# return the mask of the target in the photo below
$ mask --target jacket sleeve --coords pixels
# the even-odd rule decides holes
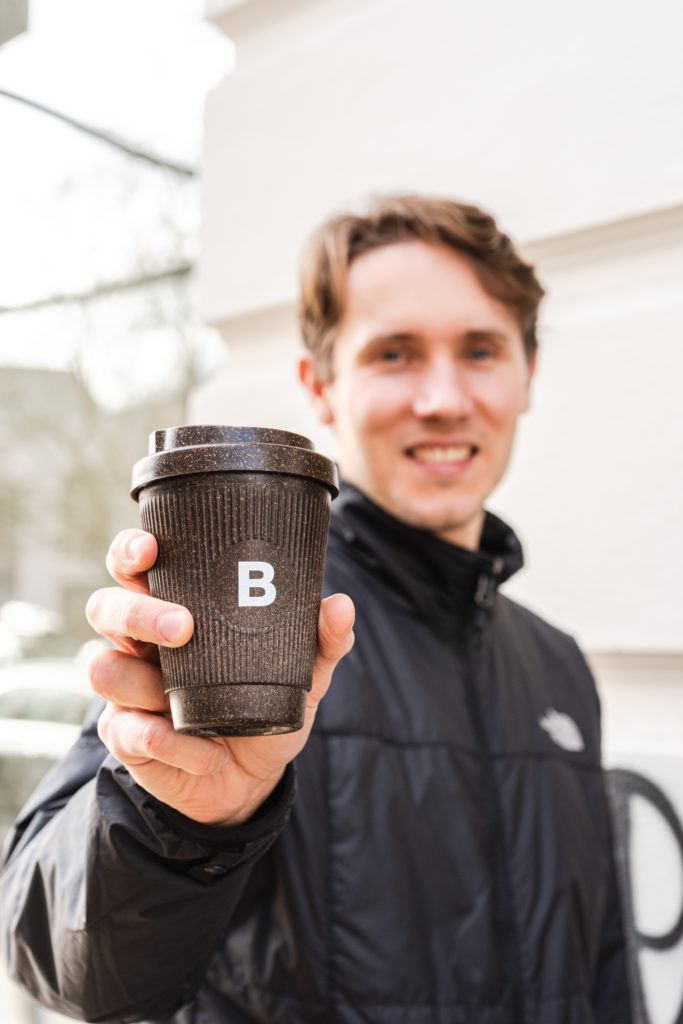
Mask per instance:
[[[287,820],[295,796],[294,765],[289,765],[278,787],[252,818],[240,826],[221,828],[195,823],[148,795],[106,750],[97,737],[96,722],[104,703],[96,701],[79,740],[69,754],[49,772],[23,810],[7,842],[0,884],[0,935],[9,976],[50,1009],[90,1021],[130,1022],[168,1014],[190,999],[201,980],[213,950],[229,926],[232,911],[245,890],[253,866],[276,839]]]

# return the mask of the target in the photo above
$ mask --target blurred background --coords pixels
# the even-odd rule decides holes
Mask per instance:
[[[456,4],[443,0],[104,0],[0,0],[0,819],[5,830],[41,774],[74,739],[88,696],[85,667],[93,637],[82,612],[89,593],[108,582],[103,559],[114,533],[137,522],[137,508],[128,496],[131,464],[144,454],[149,431],[183,422],[256,423],[300,431],[334,456],[334,439],[314,422],[295,380],[297,255],[305,236],[321,218],[379,191],[411,190],[450,195],[488,207],[534,263],[548,291],[541,327],[541,358],[532,411],[525,419],[510,474],[489,502],[523,538],[528,565],[505,589],[577,638],[590,658],[602,696],[606,763],[610,767],[639,1024],[683,1023],[683,568],[683,419],[679,386],[683,369],[683,75],[680,58],[683,7],[673,0],[556,4],[527,0]],[[57,1020],[0,980],[0,1024]]]

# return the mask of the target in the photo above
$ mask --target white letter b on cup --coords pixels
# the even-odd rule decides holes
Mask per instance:
[[[274,570],[272,565],[266,562],[256,561],[238,561],[238,600],[239,606],[262,606],[271,604],[276,598],[276,589],[272,582],[274,575]],[[256,590],[264,593],[252,593]]]

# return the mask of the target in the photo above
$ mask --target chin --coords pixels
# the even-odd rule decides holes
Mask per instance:
[[[405,504],[397,510],[398,517],[416,526],[433,531],[456,528],[466,522],[469,517],[460,514],[452,508],[422,505],[418,502],[411,504]]]
[[[424,502],[417,501],[410,503],[405,501],[397,506],[396,516],[415,526],[441,535],[451,532],[460,531],[467,528],[481,514],[481,506],[474,504],[470,507],[455,506],[452,501]]]

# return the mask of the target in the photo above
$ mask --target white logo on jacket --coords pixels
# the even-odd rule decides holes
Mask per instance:
[[[547,708],[544,715],[539,720],[539,724],[557,745],[568,751],[577,752],[585,749],[585,743],[578,725],[568,714],[560,712],[553,708]]]

